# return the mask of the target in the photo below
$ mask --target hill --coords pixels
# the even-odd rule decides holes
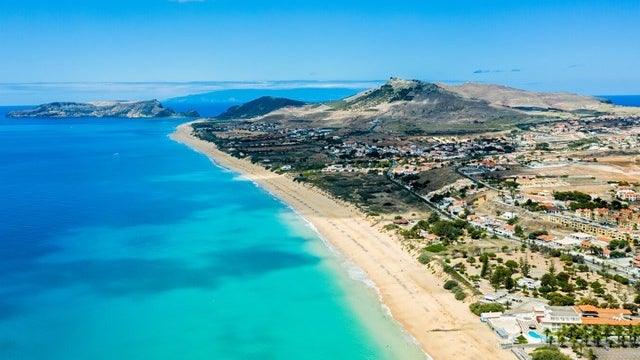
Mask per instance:
[[[264,115],[276,110],[286,107],[300,107],[306,104],[305,102],[283,98],[279,98],[268,96],[264,96],[241,105],[232,106],[225,112],[216,117],[219,119],[241,119],[252,118]]]
[[[568,93],[553,93],[531,92],[499,85],[471,83],[466,83],[461,85],[455,85],[437,84],[441,87],[466,98],[482,100],[494,105],[526,110],[531,109],[567,111],[588,110],[598,110],[611,102],[603,99],[588,96],[584,96]]]

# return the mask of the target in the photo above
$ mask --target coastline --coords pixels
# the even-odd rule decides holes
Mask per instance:
[[[310,223],[331,248],[360,268],[376,285],[382,302],[409,335],[415,339],[427,355],[434,359],[477,359],[490,357],[494,359],[514,359],[510,352],[500,349],[497,340],[489,328],[468,310],[467,304],[454,300],[453,295],[441,287],[442,280],[401,248],[400,244],[390,235],[379,231],[355,208],[336,201],[319,190],[294,182],[288,176],[276,174],[246,160],[235,158],[217,149],[215,144],[193,137],[190,123],[179,125],[170,138],[205,154],[219,165],[237,172],[254,182],[290,206],[297,213]]]

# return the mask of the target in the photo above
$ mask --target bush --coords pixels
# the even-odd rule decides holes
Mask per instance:
[[[488,312],[504,312],[506,308],[502,305],[497,303],[485,303],[477,302],[469,305],[471,312],[478,316],[483,313]]]
[[[424,250],[429,252],[436,253],[444,251],[448,248],[442,244],[434,244],[427,246]]]
[[[466,294],[461,288],[457,287],[455,293],[454,291],[455,297],[455,299],[461,301],[465,299],[467,295]]]
[[[423,264],[426,264],[430,262],[431,261],[431,257],[428,253],[424,252],[418,257],[419,262]]]
[[[444,285],[444,289],[448,290],[452,290],[454,288],[458,286],[458,282],[454,280],[448,280]]]
[[[630,280],[618,274],[616,274],[613,276],[613,280],[624,285],[628,285]]]

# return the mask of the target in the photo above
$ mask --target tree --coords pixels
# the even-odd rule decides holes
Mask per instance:
[[[607,324],[608,325],[604,325],[603,330],[603,335],[607,338],[609,338],[611,336],[613,329],[611,325]]]
[[[432,212],[429,217],[427,221],[430,224],[432,224],[440,220],[440,219],[439,215],[435,212]]]
[[[622,346],[622,347],[626,347],[626,339],[625,328],[624,328],[621,326],[616,326],[614,330],[618,344]]]
[[[480,274],[481,277],[484,278],[488,275],[489,271],[489,267],[488,263],[489,261],[489,257],[487,256],[481,256],[482,266]]]
[[[519,260],[519,265],[520,271],[523,275],[524,277],[528,277],[530,273],[531,266],[526,258],[521,257]]]
[[[496,267],[492,274],[491,279],[490,277],[490,282],[494,288],[495,289],[497,290],[500,286],[501,285],[505,283],[507,278],[510,278],[512,274],[510,270],[504,266],[499,265],[501,266]]]
[[[543,286],[548,287],[551,291],[555,291],[557,287],[558,282],[556,278],[553,274],[549,273],[547,273],[542,276],[540,280],[541,282],[541,286]]]
[[[516,284],[514,279],[510,276],[509,276],[505,279],[504,284],[506,289],[508,290],[512,290],[515,286]]]
[[[534,350],[531,354],[531,360],[570,360],[572,359],[566,355],[562,353],[554,346],[544,346]]]
[[[592,348],[588,348],[586,352],[586,358],[589,360],[596,360],[598,358],[596,354],[595,353]]]
[[[540,150],[545,151],[549,149],[549,143],[545,142],[540,142],[542,143],[537,143],[535,146],[535,150]]]
[[[589,305],[598,306],[599,304],[598,300],[596,298],[590,297],[581,297],[577,304],[580,305]]]
[[[582,290],[584,290],[587,288],[588,284],[588,282],[584,279],[580,277],[577,277],[575,281],[576,285]]]
[[[511,217],[508,221],[507,219],[507,224],[510,225],[514,225],[519,222],[520,218],[516,216],[512,218]]]
[[[523,238],[525,236],[524,233],[523,229],[520,225],[516,225],[514,231],[514,235],[518,237]]]
[[[589,337],[593,339],[594,342],[597,347],[600,347],[600,340],[601,342],[603,336],[602,331],[602,329],[600,325],[594,325],[589,327],[590,331],[589,332]]]
[[[560,347],[564,347],[566,343],[569,333],[568,326],[565,324],[563,324],[560,329],[556,330],[556,335],[558,339],[558,344]]]
[[[509,260],[505,262],[505,266],[513,273],[517,271],[519,265],[517,264],[519,263],[514,260]]]

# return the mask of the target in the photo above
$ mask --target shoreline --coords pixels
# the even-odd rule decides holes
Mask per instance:
[[[194,137],[190,122],[178,126],[170,136],[173,140],[184,144],[206,155],[219,166],[237,172],[255,183],[286,204],[313,227],[332,250],[361,269],[375,285],[382,306],[387,308],[394,320],[400,324],[404,331],[415,340],[429,359],[480,359],[490,357],[494,359],[514,359],[510,352],[500,349],[497,338],[493,335],[491,330],[469,311],[468,304],[457,301],[449,291],[443,289],[440,278],[402,249],[401,245],[389,234],[380,232],[354,207],[335,200],[320,190],[293,181],[287,176],[274,173],[244,159],[235,158],[219,150],[214,144]]]

